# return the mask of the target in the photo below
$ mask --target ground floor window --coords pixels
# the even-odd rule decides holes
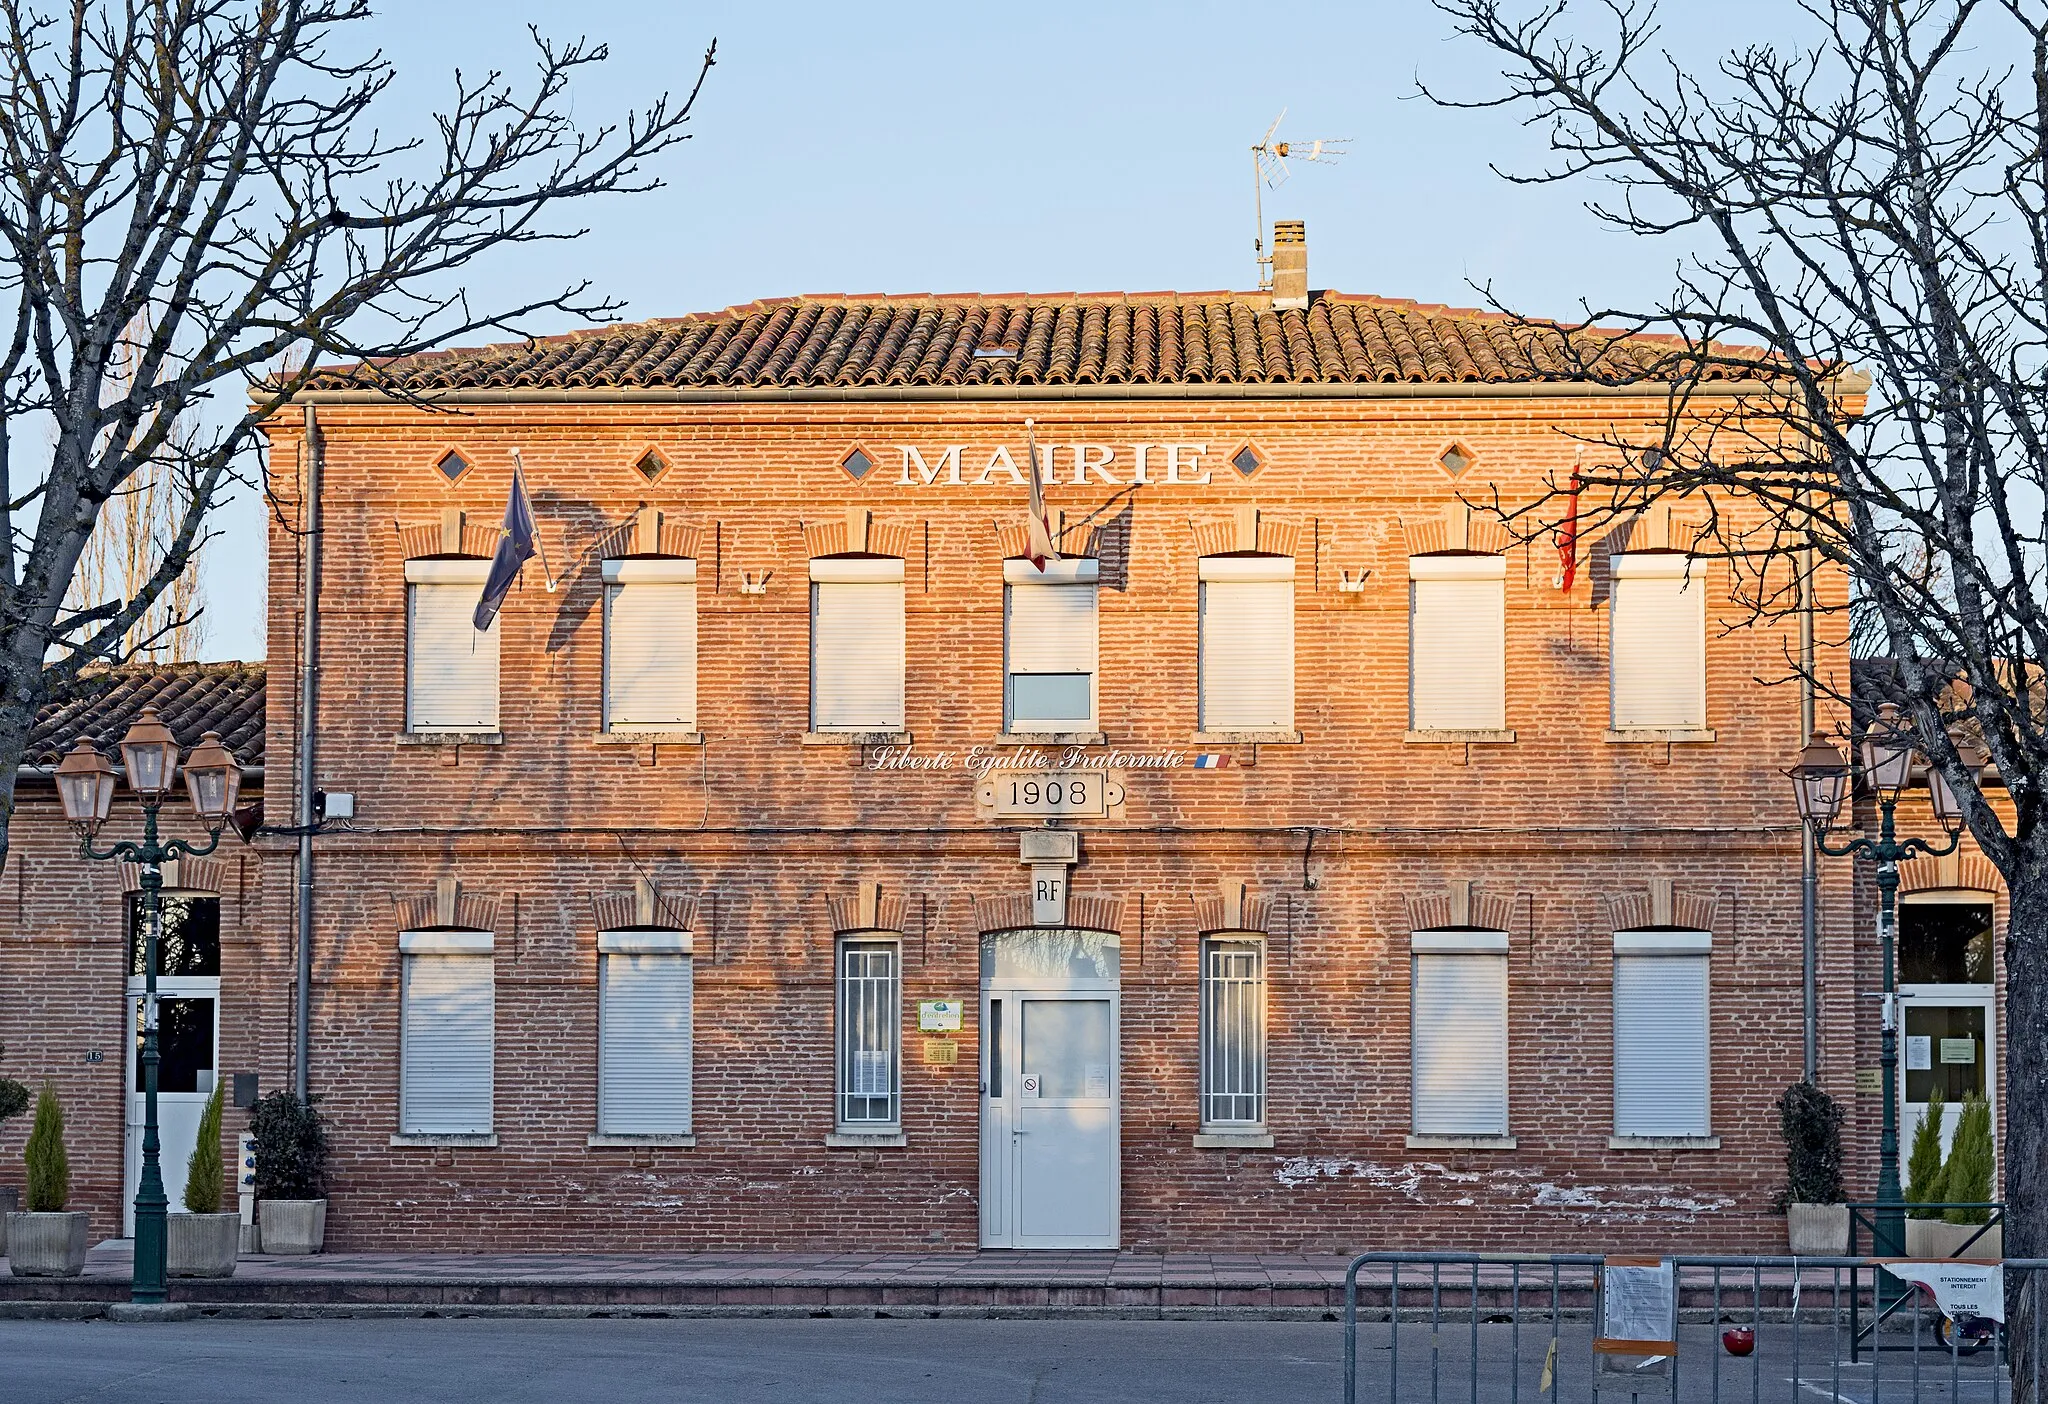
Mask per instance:
[[[1613,987],[1614,1131],[1617,1136],[1658,1137],[1703,1137],[1710,1134],[1708,1005],[1710,936],[1706,932],[1658,931],[1615,932]]]
[[[490,932],[428,931],[402,934],[401,1122],[404,1135],[485,1135],[493,1130],[494,1018],[493,940]]]
[[[1506,932],[1453,930],[1417,932],[1412,937],[1411,1003],[1412,1129],[1416,1136],[1505,1136],[1508,1132],[1507,989],[1507,936]]]
[[[837,950],[837,1121],[841,1130],[856,1132],[895,1129],[900,1123],[899,1028],[900,982],[900,942],[892,936],[843,936]]]
[[[692,1129],[693,1027],[693,962],[690,933],[679,931],[609,931],[599,933],[599,1133],[614,1136],[688,1135]]]
[[[1265,942],[1257,937],[1230,936],[1204,939],[1202,954],[1201,1027],[1201,1120],[1205,1127],[1240,1129],[1263,1126],[1265,1119],[1266,1023],[1265,996]]]

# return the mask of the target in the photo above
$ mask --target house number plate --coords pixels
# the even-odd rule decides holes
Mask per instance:
[[[977,800],[997,818],[1102,817],[1124,800],[1124,785],[1099,770],[993,770],[978,784]]]

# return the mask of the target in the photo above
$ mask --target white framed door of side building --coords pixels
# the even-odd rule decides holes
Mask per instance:
[[[1914,892],[1901,897],[1896,951],[1899,999],[1900,1177],[1905,1182],[1912,1144],[1930,1104],[1930,1090],[1938,1088],[1943,1098],[1941,1137],[1944,1156],[1951,1147],[1965,1097],[1978,1095],[1989,1101],[1995,1142],[1999,1125],[1998,1082],[1999,1035],[1993,965],[1994,895],[1958,889]]]
[[[983,936],[981,1001],[982,1061],[981,1241],[984,1247],[1094,1249],[1120,1246],[1120,939],[1116,933],[1043,927]]]
[[[159,1018],[159,1087],[158,1104],[160,1173],[171,1213],[185,1213],[183,1196],[189,1160],[197,1143],[199,1126],[217,1079],[220,1018],[219,977],[160,977],[158,984]],[[143,1091],[140,1055],[145,1000],[143,979],[132,976],[127,988],[134,1038],[128,1052],[123,1223],[124,1237],[134,1236],[134,1201],[140,1182],[146,1099]]]

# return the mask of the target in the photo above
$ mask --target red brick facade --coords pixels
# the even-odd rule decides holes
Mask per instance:
[[[1721,565],[1708,566],[1708,741],[1609,740],[1608,614],[1585,570],[1567,595],[1548,545],[1507,545],[1506,743],[1407,739],[1409,554],[1456,544],[1458,497],[1520,504],[1571,470],[1574,440],[1662,420],[1660,395],[1426,384],[1252,397],[1192,384],[1176,395],[662,397],[473,395],[448,414],[334,393],[315,397],[326,450],[320,785],[357,796],[354,827],[318,838],[310,1074],[335,1141],[329,1245],[354,1249],[968,1247],[978,1242],[980,932],[1028,893],[1017,822],[980,817],[965,753],[1002,744],[1004,557],[1017,553],[1025,490],[982,468],[999,445],[1021,462],[1026,414],[1059,468],[1047,501],[1101,560],[1099,752],[1225,754],[1228,768],[1126,769],[1121,814],[1082,821],[1072,889],[1121,930],[1121,1243],[1141,1249],[1766,1248],[1783,1242],[1770,1202],[1784,1169],[1772,1101],[1801,1071],[1799,835],[1783,771],[1800,747],[1791,626],[1748,628]],[[0,1020],[13,1074],[53,1072],[70,1095],[79,1205],[118,1226],[117,1060],[87,1067],[73,1045],[119,1038],[117,877],[74,861],[30,800],[16,837],[0,950]],[[647,879],[664,900],[695,904],[694,1145],[594,1146],[599,912]],[[519,450],[556,592],[535,560],[501,613],[501,741],[414,745],[405,731],[406,557],[436,551],[449,509],[465,513],[464,545],[489,551]],[[495,1145],[398,1144],[399,939],[451,879],[495,933]],[[1711,928],[1712,1148],[1612,1148],[1612,932],[1656,903],[1660,924]],[[1410,1145],[1410,932],[1452,908],[1508,934],[1511,1148]],[[878,746],[808,744],[809,557],[845,547],[849,508],[871,513],[869,549],[906,561],[906,726],[917,757],[955,756],[951,770],[877,769]],[[698,744],[601,742],[602,561],[644,506],[664,514],[663,544],[698,560]],[[1197,558],[1248,541],[1296,558],[1296,744],[1197,737]],[[1198,951],[1223,882],[1241,883],[1267,934],[1269,1146],[1197,1146]],[[867,882],[902,935],[902,1146],[833,1146],[834,931]],[[228,859],[222,1066],[289,1085],[294,855],[289,840],[265,839]],[[290,821],[300,614],[300,425],[273,426],[268,818]],[[1851,1092],[1869,963],[1852,947],[1850,867],[1823,865],[1823,1079],[1874,1137],[1876,1101]],[[956,1065],[921,1062],[917,1001],[966,1003]],[[1076,485],[1073,445],[1110,445],[1117,457]],[[1477,460],[1455,482],[1436,460],[1454,442]],[[450,484],[435,464],[450,447],[475,466]],[[876,466],[857,482],[838,465],[858,445]],[[1262,461],[1248,478],[1227,461],[1249,443]],[[650,447],[666,466],[654,482],[634,466]],[[1506,545],[1475,518],[1471,547]],[[963,444],[958,486],[940,454]]]

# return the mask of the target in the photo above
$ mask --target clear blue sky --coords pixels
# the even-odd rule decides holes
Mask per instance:
[[[1251,146],[1284,106],[1283,137],[1352,137],[1349,157],[1334,166],[1302,166],[1266,199],[1266,216],[1307,220],[1311,286],[1472,305],[1484,283],[1521,311],[1566,316],[1592,306],[1645,305],[1667,287],[1681,249],[1608,235],[1579,206],[1587,190],[1514,188],[1489,171],[1489,161],[1527,171],[1541,161],[1541,142],[1506,112],[1446,112],[1414,96],[1416,84],[1489,92],[1494,67],[1423,0],[1370,0],[1364,4],[920,3],[663,3],[659,0],[414,0],[393,4],[361,34],[390,54],[402,77],[380,119],[386,131],[422,129],[460,68],[526,70],[529,22],[551,36],[608,40],[613,60],[574,95],[579,121],[603,122],[634,100],[687,82],[712,36],[720,52],[687,143],[662,164],[667,189],[584,207],[585,238],[491,263],[467,280],[483,302],[514,302],[530,284],[589,274],[633,316],[675,315],[763,297],[812,292],[1023,291],[1247,288],[1253,283]],[[261,506],[245,498],[228,509],[207,563],[208,658],[261,656]],[[1696,58],[1729,44],[1785,38],[1797,11],[1782,0],[1736,0],[1702,6],[1671,4],[1669,43]]]

